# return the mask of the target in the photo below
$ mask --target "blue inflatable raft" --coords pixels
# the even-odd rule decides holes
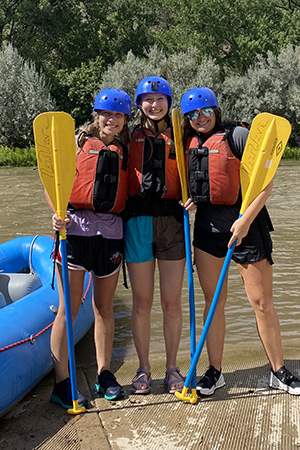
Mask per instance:
[[[52,368],[52,360],[50,350],[50,338],[51,330],[59,302],[57,287],[53,290],[51,286],[53,269],[52,254],[54,242],[52,238],[43,236],[29,236],[14,239],[0,245],[0,365],[1,369],[0,416],[4,414],[33,388]],[[94,315],[92,305],[92,288],[89,275],[87,273],[84,288],[85,297],[73,326],[74,343],[76,343],[84,336],[91,326],[94,320]]]

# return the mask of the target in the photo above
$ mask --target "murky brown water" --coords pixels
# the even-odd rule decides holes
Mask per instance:
[[[274,187],[272,195],[268,202],[268,208],[273,221],[275,230],[273,234],[274,248],[274,298],[281,325],[283,342],[287,344],[289,340],[298,336],[300,320],[300,214],[299,210],[300,188],[299,179],[300,163],[283,161],[279,168],[274,181]],[[53,235],[51,228],[51,211],[44,198],[42,185],[39,178],[38,171],[31,168],[0,168],[0,194],[1,198],[0,243],[13,238],[24,235],[47,234]],[[229,292],[227,307],[227,331],[226,338],[227,346],[234,346],[238,343],[250,343],[258,340],[253,312],[247,302],[242,283],[236,268],[233,262],[230,269]],[[116,322],[115,355],[123,355],[134,352],[131,331],[130,317],[131,313],[131,297],[130,290],[126,290],[122,285],[123,279],[121,275],[115,299]],[[152,332],[151,351],[164,351],[164,346],[162,332],[162,318],[159,300],[158,289],[156,289],[152,318]],[[189,348],[189,330],[188,287],[185,279],[182,299],[184,318],[184,322],[181,345],[181,349]],[[195,276],[195,288],[197,327],[197,335],[200,336],[202,320],[203,298]]]

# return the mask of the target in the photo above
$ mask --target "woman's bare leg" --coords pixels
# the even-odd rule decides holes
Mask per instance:
[[[166,353],[166,370],[176,367],[176,360],[181,336],[182,326],[182,320],[181,297],[185,263],[185,258],[181,260],[171,261],[159,260],[158,263],[160,278],[161,303],[163,312],[163,325]]]
[[[111,359],[114,335],[114,323],[113,302],[113,298],[117,285],[119,275],[119,271],[111,276],[103,278],[93,277],[94,292],[93,299],[93,305],[95,317],[94,332],[94,339],[96,351],[96,359],[99,374],[104,370],[110,370]]]
[[[266,259],[257,263],[245,265],[237,264],[244,283],[246,292],[250,303],[253,308],[255,313],[258,332],[262,343],[273,370],[277,372],[284,364],[283,359],[281,339],[279,320],[273,304],[272,283],[272,267]]]
[[[64,297],[61,266],[58,263],[56,266],[57,282],[60,300],[58,312],[52,328],[50,345],[54,364],[55,376],[55,382],[58,383],[69,377],[68,352],[66,322]],[[81,302],[85,272],[82,270],[69,270],[70,297],[72,316],[72,323],[73,323],[78,313]]]
[[[155,260],[139,263],[127,263],[132,290],[133,297],[132,320],[132,327],[133,337],[139,361],[139,367],[144,369],[150,371],[149,351],[150,347],[150,318],[153,301],[154,285]]]
[[[219,277],[223,264],[225,258],[217,258],[195,247],[194,252],[195,260],[199,281],[205,298],[204,321],[205,322],[212,302]],[[225,314],[224,309],[227,296],[227,283],[228,277],[227,275],[224,284],[210,328],[207,335],[206,343],[208,354],[209,364],[214,366],[219,372],[221,368],[226,328],[225,319]]]

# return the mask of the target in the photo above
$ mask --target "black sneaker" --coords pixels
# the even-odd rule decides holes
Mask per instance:
[[[288,370],[283,366],[276,372],[271,370],[269,386],[272,388],[282,390],[294,395],[300,395],[300,380],[296,377]]]
[[[102,393],[106,399],[110,400],[114,400],[119,399],[125,396],[125,393],[122,386],[118,383],[115,376],[108,370],[103,370],[100,375],[97,374],[96,382],[94,388],[96,393]]]
[[[208,396],[214,394],[215,390],[222,387],[226,384],[222,373],[216,369],[215,368],[214,366],[209,366],[208,370],[205,373],[201,378],[198,383],[196,387],[197,393],[199,395],[204,395]]]
[[[68,409],[73,408],[73,404],[70,377],[58,383],[55,383],[53,391],[51,395],[51,400],[55,403],[60,404],[63,408]],[[78,398],[78,406],[80,407],[88,405],[88,400],[81,394],[77,390]]]

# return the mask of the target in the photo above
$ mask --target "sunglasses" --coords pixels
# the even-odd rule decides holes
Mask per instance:
[[[187,116],[192,122],[196,120],[199,117],[200,113],[206,117],[210,117],[213,115],[214,111],[212,107],[206,107],[199,110],[194,110],[189,112]]]

